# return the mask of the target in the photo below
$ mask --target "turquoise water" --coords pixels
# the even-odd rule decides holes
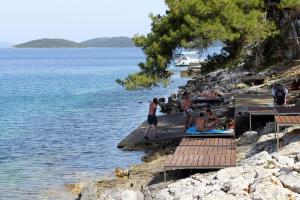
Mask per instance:
[[[125,167],[133,163],[139,162],[143,152],[125,152],[116,148],[118,142],[146,119],[148,103],[154,96],[158,97],[165,96],[177,90],[178,85],[182,85],[187,81],[180,78],[177,71],[172,78],[173,82],[168,88],[158,87],[148,91],[128,92],[114,82],[118,78],[125,78],[128,74],[138,70],[137,64],[145,59],[140,49],[134,48],[100,48],[96,49],[0,49],[0,189],[1,199],[70,199],[65,192],[64,184],[95,180],[118,166]],[[141,104],[137,102],[145,102]]]

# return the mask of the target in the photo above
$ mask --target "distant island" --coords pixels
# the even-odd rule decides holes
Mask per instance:
[[[19,44],[14,47],[19,48],[78,48],[99,47],[134,47],[134,45],[131,38],[127,37],[104,37],[102,38],[97,38],[85,41],[78,43],[73,41],[62,39],[50,39],[48,38],[35,40],[20,44]]]
[[[132,43],[132,38],[126,37],[105,37],[101,38],[98,38],[85,41],[80,43],[82,45],[85,47],[133,47],[135,46],[133,42]]]

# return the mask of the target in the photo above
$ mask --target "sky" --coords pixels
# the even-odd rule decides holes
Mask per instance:
[[[165,14],[166,6],[163,0],[0,0],[0,41],[15,43],[20,43],[35,39],[48,38],[60,38],[72,40],[78,42],[98,37],[128,36],[131,37],[135,34],[145,34],[149,32],[151,22],[149,18],[149,13],[160,14]]]

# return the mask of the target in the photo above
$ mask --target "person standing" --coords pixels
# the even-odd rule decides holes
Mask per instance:
[[[157,98],[154,98],[152,102],[151,102],[149,106],[148,119],[147,119],[149,126],[146,131],[145,134],[144,138],[146,139],[150,139],[148,137],[148,133],[151,128],[154,128],[155,132],[155,138],[158,138],[157,131],[157,124],[158,122],[156,114],[157,106],[158,106],[158,102]]]
[[[192,115],[191,102],[189,96],[187,92],[184,92],[183,95],[182,108],[184,112],[184,117],[186,118],[185,125],[186,130],[191,126],[192,122]]]
[[[288,94],[288,89],[281,84],[275,84],[274,86],[273,84],[272,91],[272,95],[274,98],[274,104],[280,106],[285,105],[286,103],[287,98]]]

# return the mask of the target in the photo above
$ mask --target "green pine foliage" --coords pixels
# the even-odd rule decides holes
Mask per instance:
[[[168,8],[165,15],[150,15],[152,22],[152,29],[150,33],[146,35],[136,35],[133,40],[137,47],[141,47],[147,57],[145,63],[140,63],[141,72],[129,76],[124,80],[117,80],[121,84],[127,89],[140,89],[144,87],[148,88],[159,83],[160,80],[169,77],[170,73],[166,70],[172,60],[175,53],[179,48],[190,48],[205,49],[215,42],[220,41],[226,44],[227,52],[227,56],[220,56],[211,60],[217,64],[219,60],[223,63],[234,63],[234,61],[239,61],[245,57],[248,47],[254,44],[259,44],[266,39],[274,37],[279,33],[278,28],[273,20],[266,18],[266,0],[169,0],[164,0]],[[282,7],[288,7],[295,6],[300,0],[285,0],[279,5]]]

